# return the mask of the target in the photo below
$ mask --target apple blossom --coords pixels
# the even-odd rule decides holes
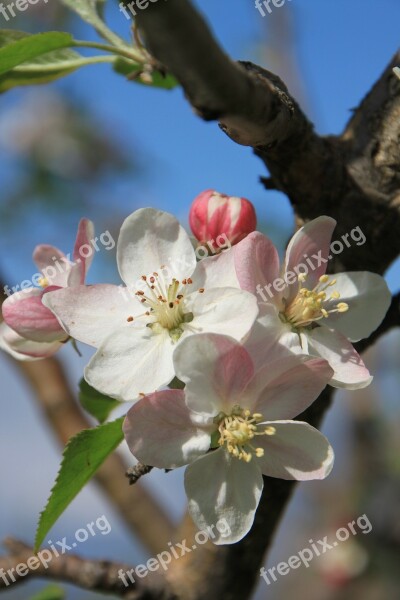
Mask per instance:
[[[325,360],[287,353],[277,359],[273,350],[269,352],[267,364],[257,371],[246,348],[230,337],[212,334],[200,334],[184,339],[174,352],[175,373],[186,385],[185,390],[164,390],[146,396],[138,401],[127,414],[123,427],[126,440],[133,455],[141,462],[158,468],[167,469],[188,465],[185,474],[185,487],[189,502],[189,512],[201,531],[225,518],[231,530],[231,537],[218,537],[213,540],[216,544],[237,542],[248,532],[252,525],[263,487],[262,474],[277,478],[301,480],[323,479],[330,473],[334,459],[333,450],[324,436],[307,423],[292,420],[312,403],[325,387],[332,375],[332,370]]]
[[[19,360],[30,360],[52,356],[69,338],[54,315],[42,302],[44,296],[64,287],[80,285],[84,280],[91,262],[92,256],[86,258],[80,257],[80,248],[88,242],[93,234],[93,223],[86,219],[82,219],[79,224],[73,254],[74,262],[70,261],[67,256],[55,247],[48,245],[38,245],[34,251],[33,258],[42,276],[38,281],[40,288],[27,288],[10,296],[3,302],[2,311],[4,322],[0,328],[0,347]]]
[[[136,211],[125,220],[122,226],[117,247],[117,259],[120,275],[127,287],[111,285],[81,286],[60,290],[46,296],[43,301],[54,313],[63,327],[71,337],[98,348],[85,370],[85,377],[88,383],[103,393],[127,401],[136,399],[140,393],[148,393],[170,382],[174,376],[172,354],[177,344],[189,335],[201,332],[225,333],[240,340],[249,332],[258,314],[257,298],[248,292],[229,287],[218,287],[218,269],[213,268],[213,278],[207,278],[207,258],[196,265],[195,253],[189,237],[176,218],[167,213],[149,208],[144,208]]]
[[[232,245],[237,243],[256,228],[256,215],[255,210],[250,201],[244,198],[232,197],[217,192],[213,190],[206,190],[196,197],[191,206],[189,216],[189,221],[193,234],[200,243],[216,240],[223,235],[227,238]]]
[[[274,340],[295,352],[324,357],[334,370],[331,386],[355,389],[367,386],[373,378],[351,343],[367,337],[377,328],[386,313],[391,301],[391,294],[384,279],[377,274],[368,272],[355,272],[339,273],[331,276],[326,274],[331,237],[337,221],[327,216],[323,216],[309,222],[296,233],[288,245],[284,264],[280,267],[278,252],[270,240],[259,232],[252,233],[234,248],[233,258],[240,287],[257,295],[260,308],[260,317],[253,331],[254,344],[252,352],[257,354],[260,361],[267,344]]]

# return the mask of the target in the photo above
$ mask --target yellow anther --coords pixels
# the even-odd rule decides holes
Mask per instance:
[[[265,434],[270,436],[275,435],[276,431],[276,428],[272,426],[267,426],[264,431]]]
[[[45,288],[49,286],[49,282],[47,278],[43,277],[41,277],[38,281],[38,285],[43,288]]]
[[[319,279],[319,282],[322,283],[327,283],[329,280],[329,276],[325,274],[326,275],[322,275]]]
[[[343,313],[348,311],[349,309],[349,305],[346,303],[342,302],[338,304],[337,303],[336,309],[337,307],[338,312]]]

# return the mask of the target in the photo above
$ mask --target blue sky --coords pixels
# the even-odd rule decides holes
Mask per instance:
[[[139,206],[156,206],[175,213],[186,223],[189,203],[201,190],[212,187],[222,192],[250,197],[267,231],[281,242],[290,235],[293,225],[292,210],[283,194],[264,191],[258,178],[265,173],[263,165],[250,149],[236,145],[223,135],[215,123],[204,123],[195,116],[179,88],[169,93],[126,82],[104,66],[97,66],[74,74],[64,81],[53,84],[52,88],[86,100],[99,125],[116,131],[123,143],[124,153],[134,153],[145,167],[144,173],[121,181],[111,180],[101,189],[96,189],[92,207],[87,216],[98,222],[99,214],[96,203],[102,206],[102,223],[104,223],[104,207],[110,206],[110,221],[121,220]],[[290,10],[293,16],[296,42],[294,49],[299,78],[303,83],[308,112],[320,134],[340,133],[350,115],[350,109],[356,106],[383,70],[398,47],[400,36],[400,3],[396,0],[292,0],[286,7],[274,10]],[[60,455],[57,445],[47,430],[28,389],[0,355],[3,413],[0,422],[0,437],[3,453],[11,457],[2,469],[2,484],[0,490],[0,539],[10,533],[32,539],[36,519],[53,481]],[[0,246],[1,266],[12,284],[35,273],[31,260],[32,249],[38,242],[55,243],[70,252],[78,215],[64,219],[30,210],[28,198],[26,212],[15,230],[9,233],[3,230]],[[236,59],[259,60],[261,42],[270,40],[273,20],[259,15],[252,0],[203,0],[198,3],[227,52]],[[59,539],[105,511],[113,520],[113,533],[105,544],[88,543],[82,550],[88,555],[109,555],[111,550],[116,558],[125,558],[128,552],[133,562],[140,560],[140,548],[128,541],[117,517],[92,488],[81,495],[57,526],[53,538]],[[148,484],[157,489],[176,518],[183,508],[183,492],[165,486],[165,475],[154,475]],[[73,381],[78,381],[85,361],[77,358],[67,347],[61,354]],[[107,12],[111,24],[123,34],[128,35],[128,22],[112,3]],[[22,100],[26,91],[14,91],[0,98],[0,110],[4,111]],[[105,267],[109,280],[117,276],[100,258],[91,275],[93,281],[101,277]],[[7,152],[0,154],[0,174],[3,181],[9,181]],[[86,25],[77,25],[76,37],[94,37]],[[389,278],[391,288],[398,289],[399,269],[393,268]],[[167,479],[175,484],[180,480],[181,474],[170,474]],[[4,594],[5,598],[21,598],[20,591]]]

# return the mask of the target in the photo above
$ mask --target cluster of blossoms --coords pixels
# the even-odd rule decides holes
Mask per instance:
[[[197,262],[193,243],[178,221],[168,213],[148,208],[137,210],[122,225],[117,248],[117,264],[124,286],[83,284],[89,264],[83,262],[68,269],[57,282],[4,301],[0,346],[20,359],[42,358],[55,352],[68,338],[88,344],[97,349],[84,372],[87,382],[102,393],[121,400],[133,402],[124,422],[125,437],[132,454],[142,463],[167,470],[187,465],[184,482],[191,516],[201,530],[224,518],[230,524],[230,538],[214,539],[215,543],[236,543],[250,530],[263,488],[263,476],[300,480],[321,479],[328,475],[333,465],[333,451],[325,436],[305,422],[292,420],[312,404],[327,384],[356,390],[369,384],[372,377],[351,342],[367,337],[380,323],[389,307],[390,293],[382,277],[368,272],[341,273],[331,277],[325,273],[335,221],[329,217],[314,219],[296,233],[289,244],[282,266],[272,241],[257,231],[254,209],[246,199],[228,197],[208,189],[194,201],[190,215],[191,229],[200,244],[223,233],[233,246]],[[33,256],[41,269],[63,253],[48,246],[38,247]],[[92,224],[84,219],[79,226],[75,254],[91,232]],[[305,256],[321,256],[318,266],[308,274],[299,268]],[[270,288],[277,279],[285,281],[281,291],[271,294]],[[185,389],[166,389],[176,377]]]

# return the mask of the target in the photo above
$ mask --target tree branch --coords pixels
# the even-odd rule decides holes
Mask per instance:
[[[295,100],[290,96],[284,83],[275,75],[248,62],[236,64],[220,49],[203,20],[187,0],[170,0],[151,5],[137,15],[137,23],[143,33],[149,49],[179,80],[191,104],[202,118],[219,120],[223,130],[236,142],[253,147],[270,172],[269,185],[286,193],[295,209],[299,224],[325,213],[337,219],[338,225],[335,233],[339,238],[361,224],[368,243],[335,258],[333,270],[362,269],[383,273],[400,252],[400,144],[400,80],[392,73],[392,67],[400,62],[400,53],[396,54],[379,81],[357,110],[342,136],[319,137]]]
[[[125,573],[133,568],[129,565],[102,560],[94,560],[84,559],[72,554],[67,554],[52,558],[52,560],[42,562],[38,559],[33,563],[35,555],[33,549],[22,542],[8,537],[3,543],[9,552],[8,556],[0,557],[0,590],[10,589],[17,585],[21,584],[32,578],[39,578],[52,579],[73,584],[88,590],[114,594],[127,600],[164,600],[166,592],[171,597],[167,590],[145,585],[156,578],[152,577],[145,584],[143,579],[132,583],[128,578],[129,586],[125,585],[122,579],[118,576],[121,571]]]

